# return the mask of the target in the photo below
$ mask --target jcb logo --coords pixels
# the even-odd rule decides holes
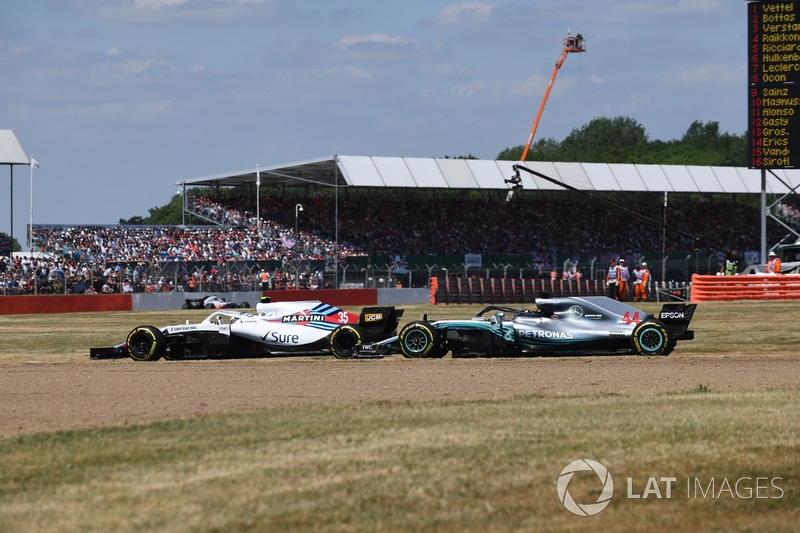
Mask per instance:
[[[365,321],[368,322],[374,321],[378,321],[382,320],[382,313],[372,313],[374,314],[369,314],[365,315]]]

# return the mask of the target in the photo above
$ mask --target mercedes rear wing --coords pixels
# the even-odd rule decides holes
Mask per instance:
[[[673,303],[669,303],[663,305],[656,318],[663,322],[674,335],[677,340],[690,340],[694,338],[694,331],[687,329],[690,323],[696,308],[697,304]]]

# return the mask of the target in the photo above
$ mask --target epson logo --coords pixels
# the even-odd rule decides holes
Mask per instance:
[[[661,319],[684,319],[685,317],[683,312],[663,312],[659,315]]]

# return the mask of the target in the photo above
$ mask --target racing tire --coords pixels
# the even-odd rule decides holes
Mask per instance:
[[[634,329],[632,335],[632,342],[634,351],[637,355],[644,356],[666,356],[670,354],[675,347],[676,341],[670,331],[663,322],[656,320],[646,320],[637,325]]]
[[[214,305],[212,304],[206,304],[205,303],[204,308],[208,310],[214,309]]]
[[[189,309],[188,303],[187,305],[185,302],[182,306],[182,309],[185,310]]]
[[[154,326],[140,326],[132,330],[127,337],[126,344],[126,351],[131,358],[137,361],[155,361],[161,358],[164,354],[166,350],[166,338],[162,331]]]
[[[358,347],[362,342],[363,336],[363,331],[356,325],[345,324],[337,327],[331,334],[329,338],[329,346],[335,358],[344,360],[354,358],[357,353]]]
[[[422,321],[416,321],[408,324],[401,329],[398,339],[402,355],[407,358],[427,358],[442,357],[445,353],[442,349],[442,345],[439,332],[430,323]]]
[[[243,308],[249,308],[251,307],[249,303],[250,302],[242,302],[240,307]]]

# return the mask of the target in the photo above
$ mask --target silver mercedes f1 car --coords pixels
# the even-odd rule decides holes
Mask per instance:
[[[378,344],[396,345],[396,349],[409,358],[439,358],[451,351],[454,357],[500,357],[568,355],[617,355],[632,354],[652,356],[665,356],[672,352],[679,340],[694,339],[694,332],[688,328],[697,304],[666,303],[655,317],[634,307],[604,296],[588,297],[562,297],[550,298],[545,296],[535,299],[536,309],[488,306],[471,319],[462,320],[414,321],[404,326],[397,337],[379,341]]]

